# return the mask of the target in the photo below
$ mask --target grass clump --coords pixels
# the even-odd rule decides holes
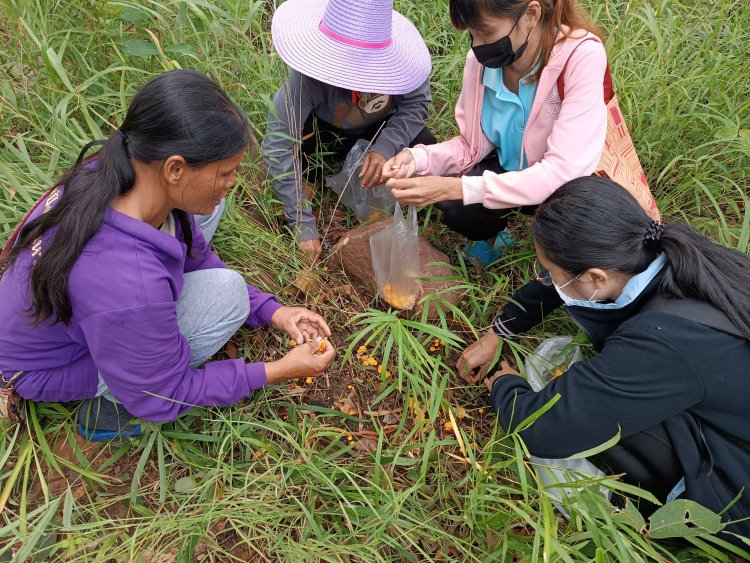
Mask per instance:
[[[405,319],[353,288],[346,278],[321,266],[311,271],[290,251],[291,242],[279,224],[279,207],[254,155],[232,196],[215,241],[219,254],[258,286],[320,311],[336,329],[332,341],[342,350],[338,361],[324,379],[270,389],[233,408],[193,410],[173,424],[149,425],[142,439],[104,448],[77,440],[73,415],[67,405],[31,404],[26,426],[0,426],[0,560],[25,559],[161,561],[223,560],[584,561],[724,561],[748,555],[711,537],[661,540],[633,510],[617,513],[598,495],[585,492],[565,506],[572,518],[564,521],[530,466],[521,441],[498,430],[481,388],[463,385],[452,371],[458,351],[487,325],[515,287],[532,276],[533,252],[523,218],[511,225],[519,241],[497,267],[480,273],[461,261],[455,241],[432,219],[422,226],[433,242],[452,257],[454,275],[467,299],[459,312],[449,310],[437,323]],[[256,136],[262,137],[271,98],[287,71],[272,49],[269,31],[272,3],[231,0],[173,2],[1,0],[0,47],[0,241],[5,241],[20,218],[89,140],[105,136],[121,121],[128,99],[149,76],[172,68],[193,68],[213,76],[248,114]],[[750,239],[748,195],[750,140],[750,5],[741,0],[711,2],[592,0],[585,2],[608,33],[606,45],[624,113],[663,215],[681,218],[724,243],[747,252]],[[450,28],[446,2],[396,2],[394,6],[416,22],[434,57],[432,81],[435,101],[429,124],[441,139],[455,133],[453,116],[468,39]],[[242,332],[223,351],[253,361],[277,358],[289,343],[266,332]],[[502,353],[519,361],[541,338],[552,333],[577,334],[573,324],[559,316],[525,338],[503,344]],[[607,477],[601,484],[635,498],[643,493]]]

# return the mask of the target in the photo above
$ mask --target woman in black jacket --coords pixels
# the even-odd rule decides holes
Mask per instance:
[[[651,220],[627,191],[609,179],[586,177],[567,182],[538,208],[531,226],[538,259],[538,278],[533,284],[554,285],[560,299],[528,314],[515,310],[512,318],[506,317],[504,336],[512,332],[508,326],[531,326],[550,310],[561,304],[589,337],[597,353],[590,361],[580,361],[537,393],[507,363],[485,380],[502,426],[509,431],[559,393],[559,401],[521,434],[531,454],[545,458],[564,458],[602,444],[620,432],[620,442],[597,458],[615,474],[625,473],[625,480],[651,491],[661,502],[679,497],[693,500],[719,513],[740,497],[723,515],[727,532],[750,536],[750,519],[750,513],[750,450],[750,257],[719,245],[678,222],[664,225]],[[483,378],[500,342],[495,330],[465,349],[458,363],[459,373],[473,383]]]

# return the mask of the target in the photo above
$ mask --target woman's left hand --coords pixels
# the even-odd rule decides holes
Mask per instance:
[[[510,367],[509,363],[503,359],[500,364],[500,370],[496,372],[491,376],[485,379],[485,384],[489,392],[491,392],[495,381],[501,377],[508,375],[513,375],[520,376],[519,372]]]
[[[300,307],[289,307],[285,306],[278,309],[271,317],[271,323],[273,327],[284,331],[293,339],[300,344],[319,337],[330,336],[331,332],[323,317],[316,313]]]
[[[386,187],[390,189],[393,195],[399,203],[407,205],[424,206],[447,200],[463,200],[462,182],[461,178],[433,176],[425,176],[400,179],[391,179],[386,182]]]

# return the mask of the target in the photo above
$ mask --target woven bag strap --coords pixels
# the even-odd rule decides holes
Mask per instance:
[[[604,89],[604,101],[607,105],[614,96],[613,82],[609,64],[608,62],[605,71],[603,83]],[[570,58],[578,47],[586,41],[596,40],[592,38],[587,38],[580,42],[571,52],[557,80],[557,88],[561,104],[564,98],[564,77]]]

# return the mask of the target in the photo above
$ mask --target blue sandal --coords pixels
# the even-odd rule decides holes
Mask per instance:
[[[92,441],[109,441],[140,436],[142,432],[140,424],[132,424],[131,420],[135,418],[120,404],[113,402],[101,397],[82,401],[78,411],[78,431],[86,439]]]
[[[463,247],[464,254],[474,263],[483,267],[487,267],[499,259],[505,251],[513,245],[516,240],[506,231],[501,231],[497,236],[492,246],[484,240],[470,242]]]

